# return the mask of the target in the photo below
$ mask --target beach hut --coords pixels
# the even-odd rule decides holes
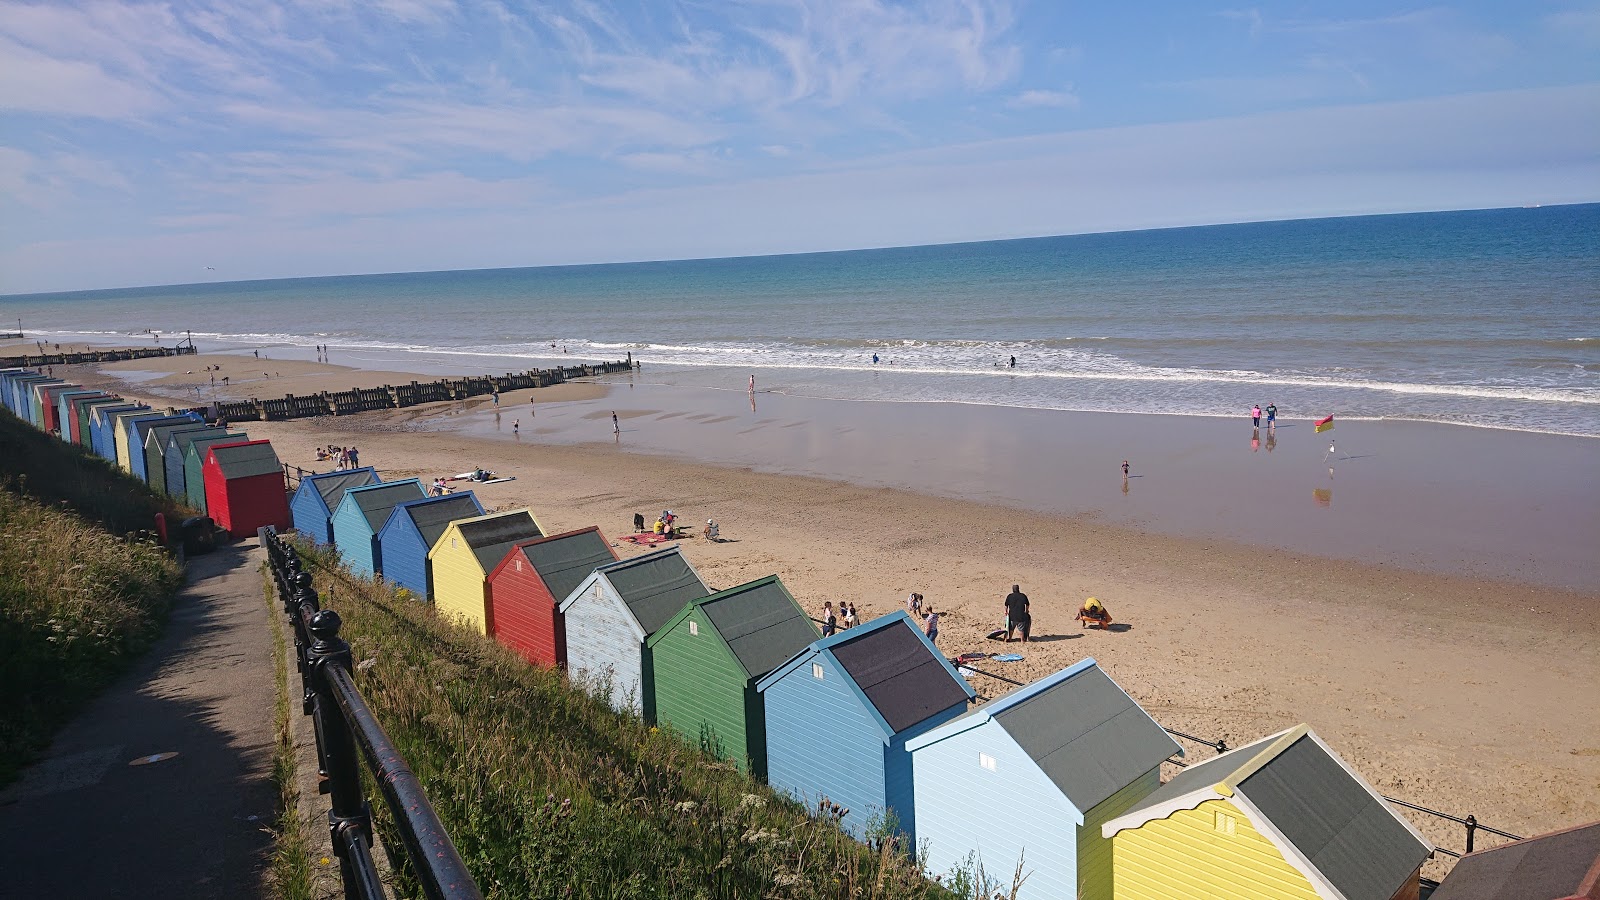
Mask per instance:
[[[81,386],[70,382],[63,382],[41,387],[35,390],[39,399],[39,427],[47,433],[59,434],[60,422],[59,408],[60,398],[64,393],[83,390]]]
[[[1414,900],[1419,896],[1420,867],[1432,852],[1432,845],[1304,724],[1186,768],[1126,811],[1104,823],[1101,831],[1112,842],[1117,900],[1164,900],[1176,896],[1217,897],[1266,900]]]
[[[814,810],[824,798],[847,809],[840,824],[860,839],[874,826],[893,819],[909,853],[916,851],[912,764],[906,741],[963,713],[976,694],[903,610],[818,640],[756,683],[766,715],[768,783]]]
[[[113,393],[103,397],[82,399],[73,402],[76,419],[73,432],[75,443],[93,452],[91,421],[94,410],[103,407],[128,402]]]
[[[20,418],[25,418],[19,404],[19,389],[21,385],[47,377],[36,371],[27,369],[12,370],[5,375],[3,383],[3,392],[0,392],[0,402],[4,403],[5,407]]]
[[[35,411],[35,396],[34,389],[36,385],[62,383],[62,380],[43,375],[35,374],[16,379],[14,383],[15,404],[14,411],[18,417],[32,424],[38,425]]]
[[[303,476],[289,505],[296,532],[316,545],[333,543],[331,519],[346,490],[382,482],[371,466]]]
[[[1016,896],[1022,900],[1057,897],[1108,900],[1112,897],[1112,845],[1101,836],[1100,824],[1121,813],[1159,787],[1161,762],[1182,751],[1174,740],[1089,658],[945,722],[906,743],[913,756],[915,819],[918,844],[926,846],[928,871],[945,875],[972,861],[1007,889],[1020,862],[1026,879]]]
[[[168,435],[162,463],[164,471],[163,481],[167,495],[182,502],[187,502],[187,484],[185,463],[187,451],[192,441],[199,438],[220,437],[227,434],[227,430],[216,426],[204,426],[193,430],[176,430]],[[241,433],[233,442],[247,439]]]
[[[568,670],[573,680],[594,689],[605,688],[609,704],[619,711],[630,711],[650,722],[655,722],[653,668],[646,641],[688,604],[712,593],[676,545],[596,568],[559,606],[566,634]]]
[[[413,478],[394,482],[383,482],[346,489],[330,521],[334,542],[346,565],[356,574],[366,577],[383,574],[383,564],[376,534],[387,520],[393,508],[400,503],[427,498],[426,490],[419,479]]]
[[[127,469],[137,478],[148,483],[147,456],[147,439],[152,429],[166,425],[191,424],[203,424],[201,417],[197,414],[190,412],[180,414],[130,418],[124,422],[128,444]]]
[[[390,513],[389,519],[378,532],[379,553],[384,561],[384,574],[386,579],[404,588],[421,601],[430,601],[432,597],[429,552],[452,521],[481,517],[485,511],[471,490],[399,504]]]
[[[283,530],[291,526],[282,466],[268,439],[235,443],[213,443],[207,449],[202,471],[207,504],[207,513],[236,539],[246,537],[267,524]]]
[[[58,435],[64,442],[77,443],[78,424],[77,415],[80,403],[92,399],[99,399],[109,396],[103,391],[81,388],[63,392],[57,398],[57,421]]]
[[[11,398],[13,381],[27,375],[38,374],[31,369],[15,368],[0,370],[0,403],[6,410],[14,412]]]
[[[44,377],[39,379],[33,379],[27,382],[22,394],[22,398],[23,418],[38,428],[42,428],[42,414],[43,402],[42,391],[47,388],[66,384],[63,379],[51,377]]]
[[[166,474],[166,453],[171,435],[180,432],[204,431],[211,427],[193,417],[183,421],[158,425],[150,429],[146,435],[143,448],[145,479],[150,488],[159,493],[167,493]]]
[[[707,750],[761,779],[767,773],[767,743],[764,707],[755,683],[817,639],[818,631],[777,577],[773,575],[690,602],[647,641],[653,664],[655,711],[658,720]]]
[[[558,605],[599,566],[618,559],[596,526],[557,535],[516,542],[488,577],[488,617],[494,637],[533,663],[549,667],[567,667],[567,647],[564,622]]]
[[[209,448],[214,444],[230,444],[246,442],[250,440],[246,433],[224,431],[220,434],[194,432],[186,438],[189,444],[184,455],[184,485],[189,506],[202,512],[208,512],[208,505],[204,473],[204,465]]]
[[[95,406],[90,415],[91,439],[91,448],[97,455],[111,463],[116,462],[116,449],[114,440],[115,418],[119,413],[147,410],[147,406],[130,400],[116,403]]]
[[[1600,821],[1537,836],[1464,855],[1432,895],[1432,900],[1600,900]]]
[[[119,468],[130,474],[134,474],[133,447],[142,447],[142,435],[136,443],[134,436],[133,426],[136,421],[149,421],[170,418],[164,413],[147,407],[135,414],[119,414],[114,417],[113,440],[116,455],[115,460]],[[142,466],[142,452],[139,457]]]
[[[428,557],[432,580],[432,600],[440,614],[472,627],[481,634],[491,634],[487,614],[487,578],[513,545],[520,541],[541,536],[545,533],[529,510],[515,510],[450,522],[429,552]]]

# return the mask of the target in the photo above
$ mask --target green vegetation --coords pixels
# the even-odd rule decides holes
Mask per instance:
[[[262,569],[264,577],[263,592],[273,626],[273,655],[275,668],[274,743],[273,780],[279,791],[280,812],[274,834],[276,846],[270,867],[270,879],[274,894],[280,900],[308,900],[314,896],[309,834],[299,814],[300,795],[296,767],[296,750],[290,723],[291,710],[287,672],[286,631],[288,626],[281,612],[276,588],[264,563]]]
[[[361,691],[421,782],[487,898],[644,897],[703,898],[913,898],[950,896],[927,879],[892,841],[858,844],[827,817],[811,818],[805,809],[665,731],[651,728],[568,684],[561,672],[534,667],[492,640],[451,627],[433,616],[431,608],[399,598],[391,587],[347,575],[330,553],[302,548],[327,602],[344,619],[343,637],[351,643]],[[398,845],[380,796],[370,797],[387,844]]]
[[[0,413],[0,683],[15,688],[0,714],[0,785],[8,784],[60,726],[155,639],[182,578],[179,566],[146,534],[117,535],[150,525],[157,511],[174,512],[174,505],[97,459],[41,433],[8,413]]]

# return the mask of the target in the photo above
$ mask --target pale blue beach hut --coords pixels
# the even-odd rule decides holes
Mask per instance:
[[[1174,740],[1089,658],[1068,668],[969,711],[906,742],[913,759],[916,838],[926,850],[928,872],[942,876],[975,864],[1008,887],[1020,861],[1026,879],[1016,896],[1021,900],[1068,898],[1112,900],[1111,842],[1102,836],[1101,825],[1128,810],[1159,787],[1162,761],[1182,752]]]
[[[485,515],[485,510],[470,490],[441,496],[399,503],[390,511],[389,518],[378,532],[378,551],[384,563],[384,578],[406,589],[418,599],[431,602],[432,589],[428,556],[430,550],[453,521]]]
[[[331,519],[347,489],[380,483],[382,480],[372,466],[303,476],[290,504],[291,514],[296,532],[316,545],[333,543]]]
[[[206,426],[193,430],[177,429],[167,436],[167,443],[163,456],[164,482],[166,493],[170,496],[181,501],[187,501],[186,455],[188,448],[193,441],[201,438],[220,437],[227,433],[227,429],[216,426]]]
[[[675,545],[597,568],[559,604],[566,630],[568,672],[575,681],[592,687],[606,687],[608,703],[616,710],[640,715],[645,721],[654,721],[653,665],[646,641],[688,604],[713,593]]]
[[[916,840],[912,759],[905,742],[965,712],[975,693],[903,610],[820,639],[757,683],[765,705],[768,751],[768,783],[814,810],[824,799],[848,810],[839,821],[858,839],[893,819],[896,829],[906,837],[905,848],[914,853]]]
[[[149,412],[149,406],[135,401],[98,407],[94,411],[91,422],[93,446],[95,453],[114,465],[117,461],[116,433],[118,429],[117,418],[125,414]]]
[[[58,435],[64,442],[72,443],[74,412],[73,401],[82,402],[92,398],[109,396],[102,391],[82,387],[56,395],[57,411]]]
[[[153,429],[160,426],[203,422],[201,417],[193,412],[173,415],[158,414],[153,416],[128,418],[123,424],[126,433],[128,470],[141,481],[148,483],[148,457],[146,453],[148,436]]]
[[[331,520],[334,543],[346,564],[356,574],[368,577],[383,573],[383,562],[376,534],[386,522],[394,507],[408,501],[426,499],[427,493],[419,479],[413,478],[402,481],[381,483],[346,489]]]

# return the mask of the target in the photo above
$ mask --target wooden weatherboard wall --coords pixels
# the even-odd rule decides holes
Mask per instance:
[[[381,483],[374,468],[369,466],[303,476],[290,502],[291,516],[296,533],[316,546],[333,543],[331,519],[347,489]]]
[[[91,412],[90,421],[90,447],[95,454],[113,464],[116,460],[115,444],[113,438],[115,417],[118,413],[135,410],[146,409],[145,405],[130,401],[123,401],[115,403],[96,405]]]
[[[166,454],[170,437],[175,432],[201,431],[210,428],[201,421],[188,420],[183,422],[161,425],[150,429],[146,436],[143,452],[145,460],[146,483],[157,493],[167,493],[167,478]]]
[[[106,406],[112,406],[127,402],[118,396],[108,394],[104,396],[88,398],[73,401],[76,421],[73,426],[73,442],[93,452],[92,440],[91,417],[94,410]]]
[[[243,443],[250,440],[246,433],[224,431],[220,434],[204,434],[192,438],[186,450],[184,459],[186,496],[190,506],[203,512],[209,513],[209,504],[207,499],[204,472],[204,463],[210,447],[215,444]]]
[[[432,597],[429,552],[451,521],[474,518],[484,515],[484,509],[472,492],[467,491],[398,504],[390,513],[390,518],[378,532],[379,551],[384,561],[385,578],[410,592],[417,600],[430,601]]]
[[[376,534],[387,521],[394,507],[401,503],[427,498],[426,490],[418,478],[346,488],[331,521],[334,543],[346,565],[363,578],[383,574],[383,562]]]
[[[1182,749],[1090,658],[956,717],[906,742],[913,755],[917,836],[927,850],[929,872],[944,875],[965,864],[974,852],[987,873],[1008,883],[1020,860],[1027,878],[1017,895],[1020,900],[1063,897],[1112,900],[1112,874],[1098,834],[1082,835],[1084,824],[1104,820],[1110,808],[1120,811],[1158,786],[1161,763]]]
[[[200,417],[192,414],[173,415],[159,414],[151,417],[138,417],[129,419],[124,422],[125,435],[127,447],[126,469],[141,481],[147,481],[145,442],[151,429],[160,425],[184,423],[200,423]]]
[[[755,683],[818,638],[816,629],[775,574],[692,602],[646,641],[652,657],[656,714],[660,722],[757,777],[765,777],[767,748],[764,707]]]
[[[912,760],[904,741],[961,714],[975,694],[903,610],[819,640],[758,682],[766,715],[768,783],[814,810],[825,799],[848,809],[840,824],[861,839],[893,817],[898,831],[907,837],[905,847],[916,848]]]
[[[106,420],[104,435],[106,447],[109,453],[108,460],[124,471],[129,471],[127,462],[125,422],[128,418],[138,416],[159,416],[160,414],[143,404],[138,404],[131,409],[119,410],[110,413]]]
[[[441,615],[484,634],[492,634],[492,622],[488,616],[489,608],[487,576],[498,564],[512,545],[519,541],[542,536],[543,531],[529,510],[523,509],[450,522],[428,554],[432,578],[433,602]]]
[[[209,516],[236,538],[246,536],[265,526],[287,529],[291,526],[281,464],[268,440],[259,440],[231,444],[217,443],[209,446],[202,471]]]
[[[565,627],[559,604],[598,567],[618,559],[596,526],[557,535],[516,542],[488,578],[489,618],[494,624],[494,637],[536,665],[565,668],[568,660]]]
[[[656,722],[653,667],[646,641],[688,604],[712,593],[676,545],[597,568],[560,606],[567,637],[568,671],[573,680],[594,690],[602,688],[612,708],[637,714],[649,722]]]
[[[213,426],[207,426],[200,429],[188,431],[176,431],[168,436],[166,451],[163,457],[163,465],[165,470],[164,483],[168,495],[181,501],[187,500],[186,460],[188,447],[196,439],[207,437],[219,437],[227,434],[226,429]]]

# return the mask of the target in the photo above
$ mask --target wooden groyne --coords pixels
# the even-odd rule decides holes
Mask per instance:
[[[439,401],[458,400],[501,392],[550,386],[573,379],[629,371],[635,367],[630,355],[627,360],[512,373],[501,376],[478,376],[366,388],[299,396],[290,394],[281,398],[218,402],[209,406],[198,407],[193,410],[212,419],[220,417],[229,421],[256,420],[270,421],[325,416],[340,416],[369,411],[401,408]]]
[[[197,350],[191,343],[175,347],[157,347],[98,350],[70,353],[25,354],[18,356],[0,357],[0,368],[51,366],[121,361],[150,358],[178,356],[195,354]]]

